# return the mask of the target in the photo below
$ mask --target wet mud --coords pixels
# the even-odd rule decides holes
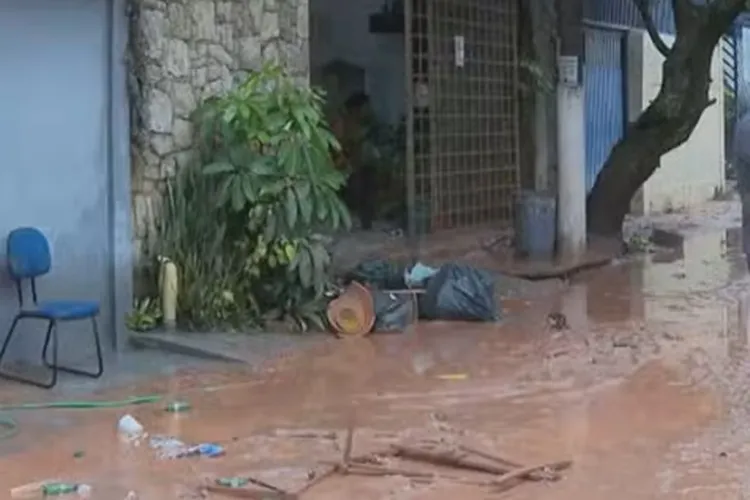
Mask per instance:
[[[16,414],[21,434],[0,445],[0,498],[16,485],[53,478],[90,484],[94,498],[120,500],[133,491],[142,499],[202,498],[198,486],[209,477],[249,474],[287,490],[298,490],[324,462],[340,460],[347,427],[353,422],[355,454],[385,448],[394,443],[423,438],[470,444],[530,464],[570,459],[575,463],[559,482],[526,482],[502,494],[505,499],[733,499],[749,491],[745,476],[750,457],[748,324],[750,301],[747,277],[736,228],[713,227],[704,231],[686,231],[682,246],[628,258],[612,266],[581,274],[560,290],[534,299],[510,298],[506,303],[509,318],[501,324],[421,323],[408,333],[329,343],[272,365],[260,372],[220,371],[184,373],[95,395],[110,398],[157,392],[192,403],[190,412],[166,413],[162,404],[91,412],[45,411]],[[305,493],[304,499],[493,499],[492,489],[439,479],[425,483],[398,477],[333,477]],[[170,435],[189,443],[213,442],[225,447],[226,456],[161,460],[147,442],[124,442],[117,434],[116,423],[125,412],[133,415],[151,435]],[[32,398],[39,393],[3,384],[0,401]],[[565,315],[568,328],[551,328],[547,318],[551,311]]]

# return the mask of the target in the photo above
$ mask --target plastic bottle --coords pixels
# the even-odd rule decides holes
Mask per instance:
[[[44,496],[57,496],[70,494],[78,492],[79,485],[70,483],[53,482],[45,484],[42,488],[42,492]]]
[[[126,441],[136,441],[143,437],[145,433],[143,426],[133,417],[128,414],[122,417],[118,422],[118,432]]]

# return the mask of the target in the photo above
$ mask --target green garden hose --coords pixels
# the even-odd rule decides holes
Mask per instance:
[[[57,401],[38,403],[26,403],[6,405],[0,405],[0,412],[15,411],[50,409],[71,409],[75,410],[86,409],[96,409],[119,408],[129,406],[154,403],[158,402],[163,399],[163,395],[147,395],[120,400],[104,401]],[[6,440],[15,436],[19,430],[17,423],[11,417],[0,415],[0,441]]]
[[[117,408],[136,405],[155,403],[160,401],[163,397],[162,395],[150,395],[144,396],[134,397],[122,400],[104,401],[59,401],[36,403],[27,403],[7,405],[0,405],[0,411],[14,411],[27,410],[50,409],[94,409]]]

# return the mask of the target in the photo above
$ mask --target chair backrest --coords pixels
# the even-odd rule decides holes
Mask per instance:
[[[51,268],[51,257],[49,245],[47,239],[38,229],[30,227],[16,228],[9,233],[7,241],[7,259],[9,275],[17,282],[26,279],[33,279],[48,273]]]

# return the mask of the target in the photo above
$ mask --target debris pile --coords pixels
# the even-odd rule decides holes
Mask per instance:
[[[341,460],[320,462],[321,469],[310,470],[307,483],[294,491],[288,491],[251,476],[229,477],[209,479],[203,487],[203,492],[220,494],[226,497],[277,500],[296,500],[302,498],[305,493],[335,475],[377,477],[395,476],[405,478],[414,483],[428,484],[443,481],[472,486],[486,488],[493,493],[504,492],[527,481],[540,482],[553,482],[562,479],[561,473],[573,465],[570,460],[527,465],[485,450],[463,444],[445,442],[432,439],[424,439],[408,444],[403,443],[393,444],[382,450],[358,455],[354,455],[354,431],[351,427],[347,433]]]
[[[232,438],[231,444],[204,443],[192,446],[172,436],[150,435],[139,421],[128,413],[117,421],[117,433],[126,445],[162,459],[165,466],[172,459],[192,459],[191,470],[195,471],[203,459],[217,459],[211,467],[213,475],[194,477],[183,484],[189,495],[276,500],[298,499],[331,477],[394,478],[390,481],[374,480],[374,487],[390,487],[394,481],[405,483],[398,488],[432,488],[451,483],[485,490],[489,493],[501,492],[527,482],[552,482],[562,479],[561,473],[572,465],[571,461],[556,461],[529,465],[492,453],[486,441],[479,447],[473,439],[483,437],[448,425],[445,415],[433,413],[429,428],[412,428],[399,432],[369,431],[361,427],[357,432],[358,443],[363,452],[355,455],[355,426],[352,419],[346,431],[326,429],[275,429],[264,434],[254,434],[245,438]],[[11,498],[38,498],[56,496],[92,498],[92,486],[76,481],[49,480],[26,484],[11,489]],[[243,467],[248,473],[217,475],[217,467],[224,468],[230,464],[221,460],[227,456],[264,466],[262,470]],[[130,490],[125,498],[131,500],[140,498],[135,490]],[[239,451],[246,445],[253,451],[244,455]],[[276,468],[268,469],[269,461],[276,461]],[[267,443],[275,443],[274,450],[265,448]],[[291,449],[294,453],[284,456],[283,449]],[[320,457],[310,464],[310,456]],[[188,411],[186,403],[179,411]],[[173,412],[175,408],[167,407],[166,411]],[[145,441],[149,446],[138,446]]]
[[[373,332],[394,332],[403,331],[418,320],[478,321],[491,322],[501,319],[495,292],[495,276],[490,272],[465,265],[449,263],[437,269],[418,263],[409,268],[386,261],[369,261],[361,264],[345,277],[346,287],[329,303],[328,316],[330,325],[339,336],[361,336]]]

